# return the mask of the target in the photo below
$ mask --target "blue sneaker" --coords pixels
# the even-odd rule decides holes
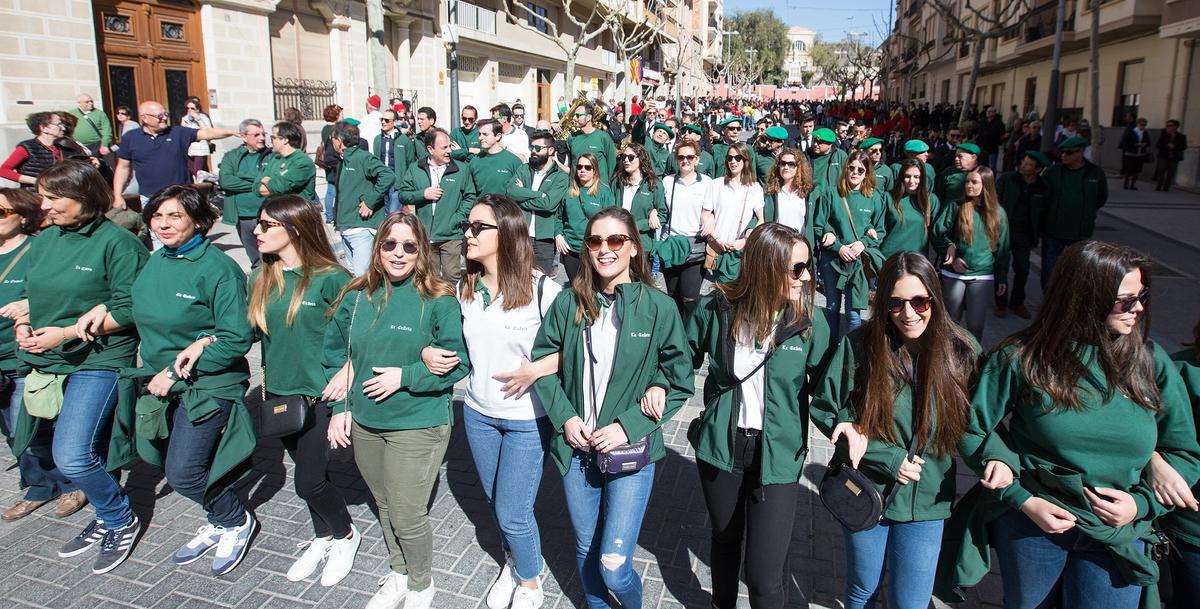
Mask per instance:
[[[93,567],[93,574],[104,574],[114,569],[127,559],[140,532],[140,522],[135,514],[131,523],[123,528],[107,530],[100,544],[100,552],[95,561]]]
[[[217,550],[213,559],[212,574],[216,577],[230,572],[244,559],[251,539],[259,526],[256,520],[247,510],[244,524],[237,527],[224,529],[217,544]]]
[[[177,550],[172,558],[175,565],[187,565],[199,559],[216,546],[225,530],[224,528],[206,524],[198,529],[196,536]]]
[[[62,558],[72,557],[83,553],[90,549],[93,545],[103,539],[108,531],[100,520],[93,520],[75,537],[65,543],[58,552],[58,556]]]

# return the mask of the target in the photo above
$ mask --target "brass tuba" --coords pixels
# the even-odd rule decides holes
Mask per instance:
[[[572,102],[563,116],[559,120],[556,138],[564,141],[577,132],[579,128],[575,122],[574,115],[577,109],[586,105],[588,100],[583,92],[580,92]],[[607,115],[604,110],[595,104],[592,118],[592,122],[597,128],[607,130]]]

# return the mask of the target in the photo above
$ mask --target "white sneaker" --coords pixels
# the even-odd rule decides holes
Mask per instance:
[[[334,539],[330,541],[331,546],[328,555],[328,559],[324,568],[320,582],[322,586],[327,587],[335,585],[347,576],[352,569],[355,557],[361,542],[361,536],[352,523],[351,536],[343,539]]]
[[[489,609],[508,609],[512,600],[514,590],[517,586],[513,572],[511,556],[506,553],[505,562],[486,596],[486,604]]]
[[[321,562],[325,560],[330,550],[333,540],[321,537],[317,537],[309,541],[297,543],[298,548],[304,550],[303,554],[297,560],[288,570],[286,577],[289,581],[298,582],[306,579],[314,573]]]
[[[517,586],[512,599],[511,609],[539,609],[544,604],[544,594],[541,587],[541,581],[539,577],[537,588],[532,589],[522,586]]]
[[[380,588],[368,602],[365,609],[398,609],[408,592],[408,575],[390,571],[387,575],[380,578],[379,582]]]
[[[419,591],[411,591],[405,604],[405,609],[431,609],[433,597],[435,593],[435,587],[432,581],[426,589]]]

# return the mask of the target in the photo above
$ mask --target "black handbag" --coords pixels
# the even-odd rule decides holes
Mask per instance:
[[[304,429],[309,420],[311,410],[314,402],[314,398],[302,395],[284,395],[267,399],[265,387],[265,368],[260,387],[262,399],[258,411],[258,438],[278,438],[298,433]]]

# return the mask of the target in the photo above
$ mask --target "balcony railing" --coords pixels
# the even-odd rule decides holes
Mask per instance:
[[[284,78],[274,78],[273,83],[275,117],[282,117],[285,109],[296,108],[300,110],[305,120],[322,120],[324,107],[336,103],[337,88],[336,82],[330,81]]]
[[[465,2],[457,1],[458,9],[458,24],[462,27],[471,29],[488,34],[496,35],[496,11]]]
[[[1057,10],[1057,3],[1051,2],[1035,9],[1023,17],[1024,32],[1023,43],[1031,43],[1047,37],[1054,36],[1056,30]],[[1063,24],[1064,32],[1074,31],[1074,4],[1070,2],[1066,9],[1066,17]]]
[[[1008,27],[1004,31],[1002,37],[1003,42],[1015,39],[1019,37],[1022,29],[1022,24],[1018,23]]]

